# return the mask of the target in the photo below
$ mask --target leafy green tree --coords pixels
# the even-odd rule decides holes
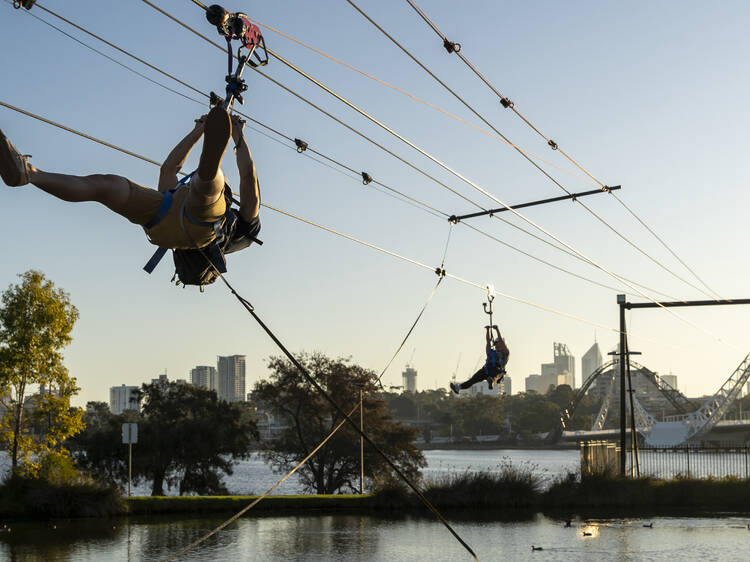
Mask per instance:
[[[41,272],[30,270],[19,276],[22,283],[12,285],[2,293],[0,311],[0,414],[0,441],[9,449],[13,471],[21,470],[31,476],[37,473],[45,456],[51,454],[66,455],[65,440],[83,429],[82,410],[69,407],[70,398],[80,390],[63,363],[61,349],[71,342],[70,333],[78,317],[78,311],[72,304],[67,293],[55,287]],[[32,395],[32,391],[43,386],[47,392]]]
[[[105,411],[104,404],[92,404],[87,415],[92,423],[76,441],[77,459],[79,465],[106,479],[122,483],[127,481],[128,465],[127,447],[121,443],[121,423],[136,421],[139,425],[138,443],[134,446],[133,463],[133,477],[136,482],[144,480],[152,482],[152,495],[163,495],[165,487],[178,487],[180,494],[197,493],[203,495],[228,493],[219,473],[232,474],[235,459],[248,457],[258,432],[248,404],[219,401],[215,392],[187,384],[171,382],[143,385],[141,390],[142,410],[137,418],[132,411],[116,416]]]
[[[271,379],[256,384],[254,398],[260,406],[278,414],[289,425],[277,440],[268,443],[264,456],[278,472],[286,472],[308,455],[341,421],[342,417],[289,361],[279,358],[270,358]],[[374,372],[351,363],[349,359],[331,359],[319,353],[301,355],[297,358],[316,381],[348,414],[359,402],[361,388],[363,397],[364,431],[406,475],[412,478],[419,477],[419,469],[426,465],[423,456],[413,443],[418,431],[393,420],[385,402],[379,395],[377,377]],[[360,436],[346,423],[300,470],[301,481],[307,490],[328,494],[340,491],[358,491],[360,468]],[[374,449],[365,443],[364,452],[364,476],[371,480],[378,476],[391,476],[391,469]],[[352,418],[359,419],[358,412]]]

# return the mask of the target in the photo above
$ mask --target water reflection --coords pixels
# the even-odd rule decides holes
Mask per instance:
[[[481,560],[651,560],[669,562],[676,560],[745,560],[750,532],[747,517],[687,518],[682,517],[636,518],[572,518],[567,526],[565,520],[536,515],[521,521],[489,519],[483,521],[450,519],[457,532],[472,546]],[[427,517],[377,517],[349,514],[318,516],[314,515],[277,517],[267,515],[240,519],[179,559],[222,562],[239,560],[288,561],[353,561],[470,560],[469,556],[439,522]],[[149,561],[161,559],[179,550],[220,523],[223,519],[215,517],[183,519],[150,517],[125,520],[79,520],[49,523],[15,523],[9,533],[0,533],[0,559],[15,562],[77,560],[82,562],[108,560]],[[543,548],[532,553],[531,545]]]

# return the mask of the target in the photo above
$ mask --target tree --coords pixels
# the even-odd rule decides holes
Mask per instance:
[[[69,408],[69,401],[79,390],[64,365],[61,349],[71,342],[70,333],[78,317],[78,311],[72,304],[67,293],[58,289],[40,272],[31,270],[19,276],[22,280],[21,284],[12,285],[2,294],[0,312],[0,404],[5,412],[0,414],[0,443],[4,443],[10,451],[11,463],[14,471],[22,469],[32,476],[37,472],[45,456],[51,454],[68,455],[63,442],[83,429],[82,410]],[[37,386],[46,390],[30,398],[30,392]]]
[[[138,418],[130,411],[116,417],[105,411],[102,405],[92,404],[88,416],[93,423],[76,441],[78,449],[77,459],[80,465],[101,477],[120,482],[126,482],[128,463],[127,449],[121,442],[121,424],[127,421],[139,423],[138,442],[134,447],[133,472],[135,481],[146,480],[152,482],[152,495],[164,495],[164,484],[169,488],[177,485],[180,495],[193,492],[202,495],[228,493],[222,482],[220,472],[232,475],[234,459],[249,457],[253,440],[257,438],[256,424],[246,403],[230,403],[219,401],[215,392],[191,385],[176,382],[143,384],[141,391],[142,411]]]
[[[278,472],[286,472],[308,455],[342,420],[342,415],[328,403],[291,362],[281,358],[271,358],[268,365],[272,373],[270,379],[256,384],[254,396],[261,408],[267,409],[281,416],[288,426],[277,440],[268,443],[264,456]],[[301,355],[297,358],[316,381],[348,413],[358,404],[361,390],[363,397],[364,431],[408,477],[417,478],[421,467],[426,466],[423,456],[413,443],[418,431],[393,420],[384,401],[378,394],[378,380],[374,372],[353,364],[347,359],[331,359],[319,353]],[[307,490],[323,494],[328,494],[343,490],[355,492],[359,489],[360,459],[360,436],[346,423],[300,470],[301,482]],[[378,476],[391,475],[391,469],[375,450],[365,443],[364,454],[364,475],[371,480]],[[359,420],[358,412],[353,418]]]

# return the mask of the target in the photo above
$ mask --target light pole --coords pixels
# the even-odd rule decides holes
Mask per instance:
[[[362,435],[363,435],[363,390],[360,386],[360,404],[359,406],[360,412],[360,476],[359,493],[363,495],[364,464],[364,443]]]

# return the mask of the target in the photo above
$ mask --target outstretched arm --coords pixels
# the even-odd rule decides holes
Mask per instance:
[[[175,186],[178,180],[177,175],[184,164],[190,152],[202,135],[206,116],[206,114],[195,120],[195,128],[185,136],[175,147],[166,158],[161,167],[158,188],[159,192],[164,192]]]
[[[256,170],[249,147],[245,141],[242,129],[243,129],[245,122],[236,115],[232,115],[232,135],[236,149],[236,156],[237,164],[240,176],[240,215],[245,221],[249,221],[258,216],[260,203],[259,187]]]

